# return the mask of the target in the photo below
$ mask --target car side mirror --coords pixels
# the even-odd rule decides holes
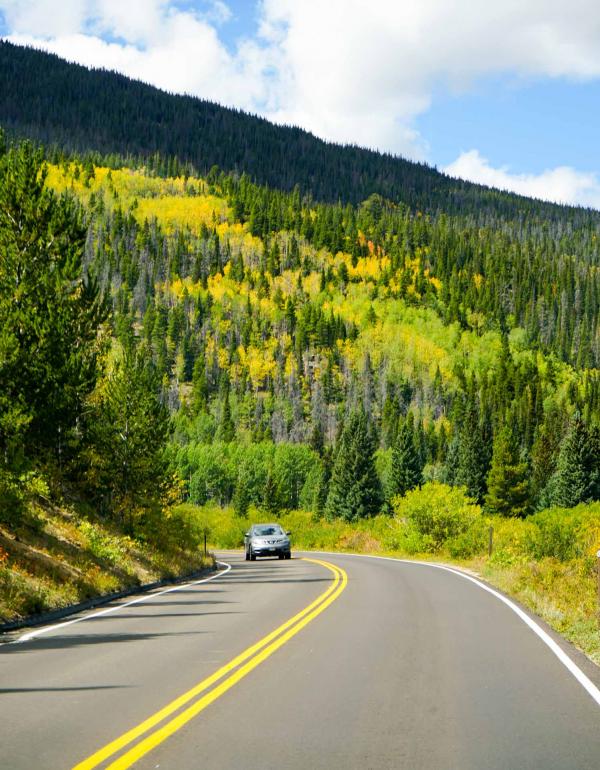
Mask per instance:
[[[250,532],[246,532],[245,535],[245,537],[249,537],[250,536]]]
[[[286,535],[288,535],[288,536],[292,534],[292,532],[290,531],[286,531]]]

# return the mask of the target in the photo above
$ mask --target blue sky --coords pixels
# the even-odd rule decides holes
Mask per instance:
[[[434,98],[431,108],[418,119],[417,126],[429,143],[434,162],[442,166],[448,164],[463,150],[476,147],[494,164],[507,164],[519,170],[537,173],[555,165],[568,165],[578,168],[600,171],[600,144],[598,140],[598,130],[600,126],[600,82],[572,82],[557,80],[517,83],[510,77],[497,77],[485,80],[470,91],[461,95],[441,93]]]
[[[214,0],[11,0],[0,0],[0,33],[16,42],[39,46],[88,65],[109,67],[175,92],[187,92],[262,114],[275,121],[298,124],[328,139],[374,147],[426,161],[459,176],[545,198],[600,207],[600,151],[597,140],[600,106],[600,5],[593,0],[505,0],[497,6],[473,0]]]

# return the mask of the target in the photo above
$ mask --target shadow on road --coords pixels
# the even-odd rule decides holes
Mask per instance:
[[[133,613],[124,615],[104,616],[90,619],[91,622],[110,620],[127,620],[147,618],[150,619],[157,619],[179,617],[199,617],[214,616],[232,614],[246,614],[240,611],[224,610],[225,611],[195,612],[168,612],[146,613]]]
[[[250,583],[255,584],[269,584],[302,583],[331,583],[331,578],[326,577],[320,578],[285,579],[255,579],[251,577],[246,577],[240,580],[230,579],[227,583],[234,584],[246,584]]]
[[[142,641],[149,641],[168,637],[196,635],[211,633],[210,631],[197,631],[157,633],[124,634],[86,634],[65,636],[59,635],[44,637],[38,637],[27,641],[3,645],[0,649],[0,654],[16,654],[28,652],[33,645],[37,650],[48,649],[59,649],[91,645],[98,645]]]
[[[45,692],[49,693],[60,692],[90,691],[101,690],[122,689],[132,687],[129,685],[100,685],[96,686],[85,686],[63,687],[42,687],[4,688],[0,688],[0,694],[38,693]]]

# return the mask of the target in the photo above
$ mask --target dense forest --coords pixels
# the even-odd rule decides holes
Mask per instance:
[[[177,177],[178,167],[190,162],[203,176],[215,165],[226,172],[247,173],[254,182],[290,192],[296,187],[320,201],[358,204],[374,193],[424,212],[468,215],[484,223],[488,217],[506,217],[517,222],[559,222],[566,227],[599,224],[598,212],[537,201],[451,178],[426,165],[361,148],[328,143],[297,127],[276,126],[263,119],[196,98],[169,94],[111,71],[91,70],[65,61],[54,55],[0,41],[0,125],[12,134],[81,154],[93,151],[118,158],[147,158],[155,153],[162,155],[161,174]]]
[[[252,503],[272,513],[301,506],[319,516],[354,519],[391,509],[393,499],[429,480],[461,486],[491,513],[522,516],[551,504],[569,505],[600,498],[598,417],[600,386],[596,371],[598,307],[595,234],[581,229],[558,239],[552,227],[476,227],[461,218],[424,216],[374,195],[356,207],[316,203],[308,196],[275,191],[214,169],[205,177],[162,178],[152,168],[114,169],[65,156],[43,164],[41,152],[24,143],[4,153],[3,192],[7,254],[16,256],[4,263],[5,356],[3,364],[5,479],[39,458],[81,483],[95,504],[134,529],[174,490],[195,502],[231,503],[243,515]],[[64,255],[20,249],[11,225],[18,207],[27,212],[49,212],[28,225],[37,244],[50,237]],[[37,296],[51,290],[58,306],[82,315],[46,332],[37,319]],[[31,334],[15,342],[8,333],[21,317],[31,317]],[[14,305],[15,276],[31,304]],[[48,390],[59,381],[66,404]],[[55,289],[58,276],[76,295]]]
[[[48,151],[12,138],[0,154],[0,425],[2,509],[14,517],[36,487],[37,472],[52,480],[57,494],[68,483],[134,536],[156,531],[174,499],[230,504],[243,516],[253,504],[272,514],[303,507],[319,517],[353,520],[393,510],[394,501],[429,481],[462,488],[490,514],[523,517],[551,505],[571,506],[600,498],[600,341],[599,214],[542,203],[450,180],[432,169],[359,149],[329,145],[306,134],[187,97],[174,97],[111,73],[89,71],[45,54],[1,43],[2,114],[10,136],[27,134],[50,143]]]

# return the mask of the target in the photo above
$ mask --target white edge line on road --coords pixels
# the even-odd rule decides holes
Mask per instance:
[[[225,569],[205,578],[170,587],[156,592],[149,593],[127,602],[87,615],[44,627],[24,634],[18,638],[8,643],[10,644],[17,644],[31,640],[43,634],[81,622],[109,614],[146,601],[161,595],[181,590],[185,588],[209,582],[224,575],[231,569],[231,565],[224,562],[216,561],[217,564],[225,567]]]
[[[512,601],[497,591],[486,585],[479,580],[457,569],[443,565],[429,562],[377,556],[366,554],[352,554],[318,551],[311,551],[311,553],[318,553],[335,556],[344,556],[384,560],[419,566],[426,566],[450,572],[473,583],[498,599],[511,609],[540,639],[547,646],[600,707],[600,690],[586,675],[553,638],[532,618]]]

